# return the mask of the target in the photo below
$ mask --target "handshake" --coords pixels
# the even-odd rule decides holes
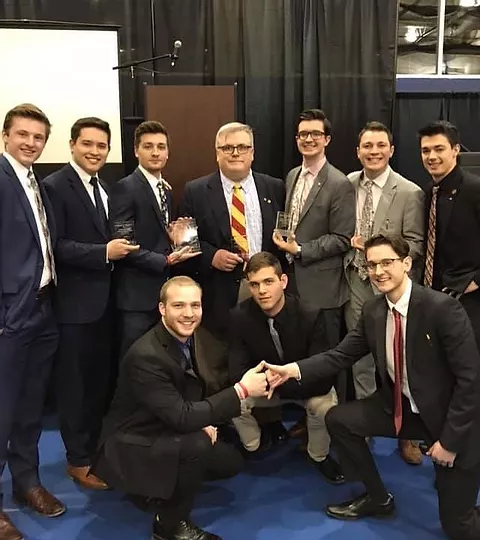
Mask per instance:
[[[246,389],[250,397],[267,397],[267,399],[271,399],[273,395],[275,388],[285,383],[288,379],[292,378],[299,379],[300,373],[297,363],[292,363],[281,366],[269,364],[262,360],[256,367],[252,368],[245,373],[240,382]]]

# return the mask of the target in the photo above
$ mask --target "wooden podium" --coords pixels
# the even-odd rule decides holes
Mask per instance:
[[[146,120],[156,120],[164,124],[169,133],[169,156],[168,163],[163,173],[165,178],[173,187],[173,193],[174,199],[177,204],[183,192],[183,187],[187,181],[213,172],[217,167],[215,149],[215,136],[218,130],[222,125],[235,120],[235,91],[234,86],[146,86],[145,115]]]

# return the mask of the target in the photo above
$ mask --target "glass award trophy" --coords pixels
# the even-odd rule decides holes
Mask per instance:
[[[136,245],[135,236],[135,225],[134,220],[125,220],[123,221],[114,221],[112,227],[113,229],[112,234],[114,239],[122,238],[128,241],[132,245]]]
[[[279,211],[277,214],[276,222],[275,231],[283,237],[289,237],[293,232],[293,217],[291,213]]]
[[[171,234],[173,241],[174,252],[178,251],[186,247],[190,248],[189,251],[193,253],[201,253],[201,248],[198,235],[198,227],[194,218],[182,218],[170,224],[172,230]]]

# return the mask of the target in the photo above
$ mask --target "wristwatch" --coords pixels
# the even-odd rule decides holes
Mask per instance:
[[[302,250],[302,246],[299,244],[297,247],[297,251],[294,256],[295,259],[300,259],[301,257]]]

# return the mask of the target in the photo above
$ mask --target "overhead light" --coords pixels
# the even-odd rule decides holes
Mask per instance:
[[[407,29],[405,36],[405,40],[410,43],[413,43],[417,41],[418,37],[418,32],[419,28],[415,26],[408,26]]]
[[[462,7],[475,7],[479,5],[480,3],[480,1],[478,0],[460,0],[459,4],[461,8]]]

